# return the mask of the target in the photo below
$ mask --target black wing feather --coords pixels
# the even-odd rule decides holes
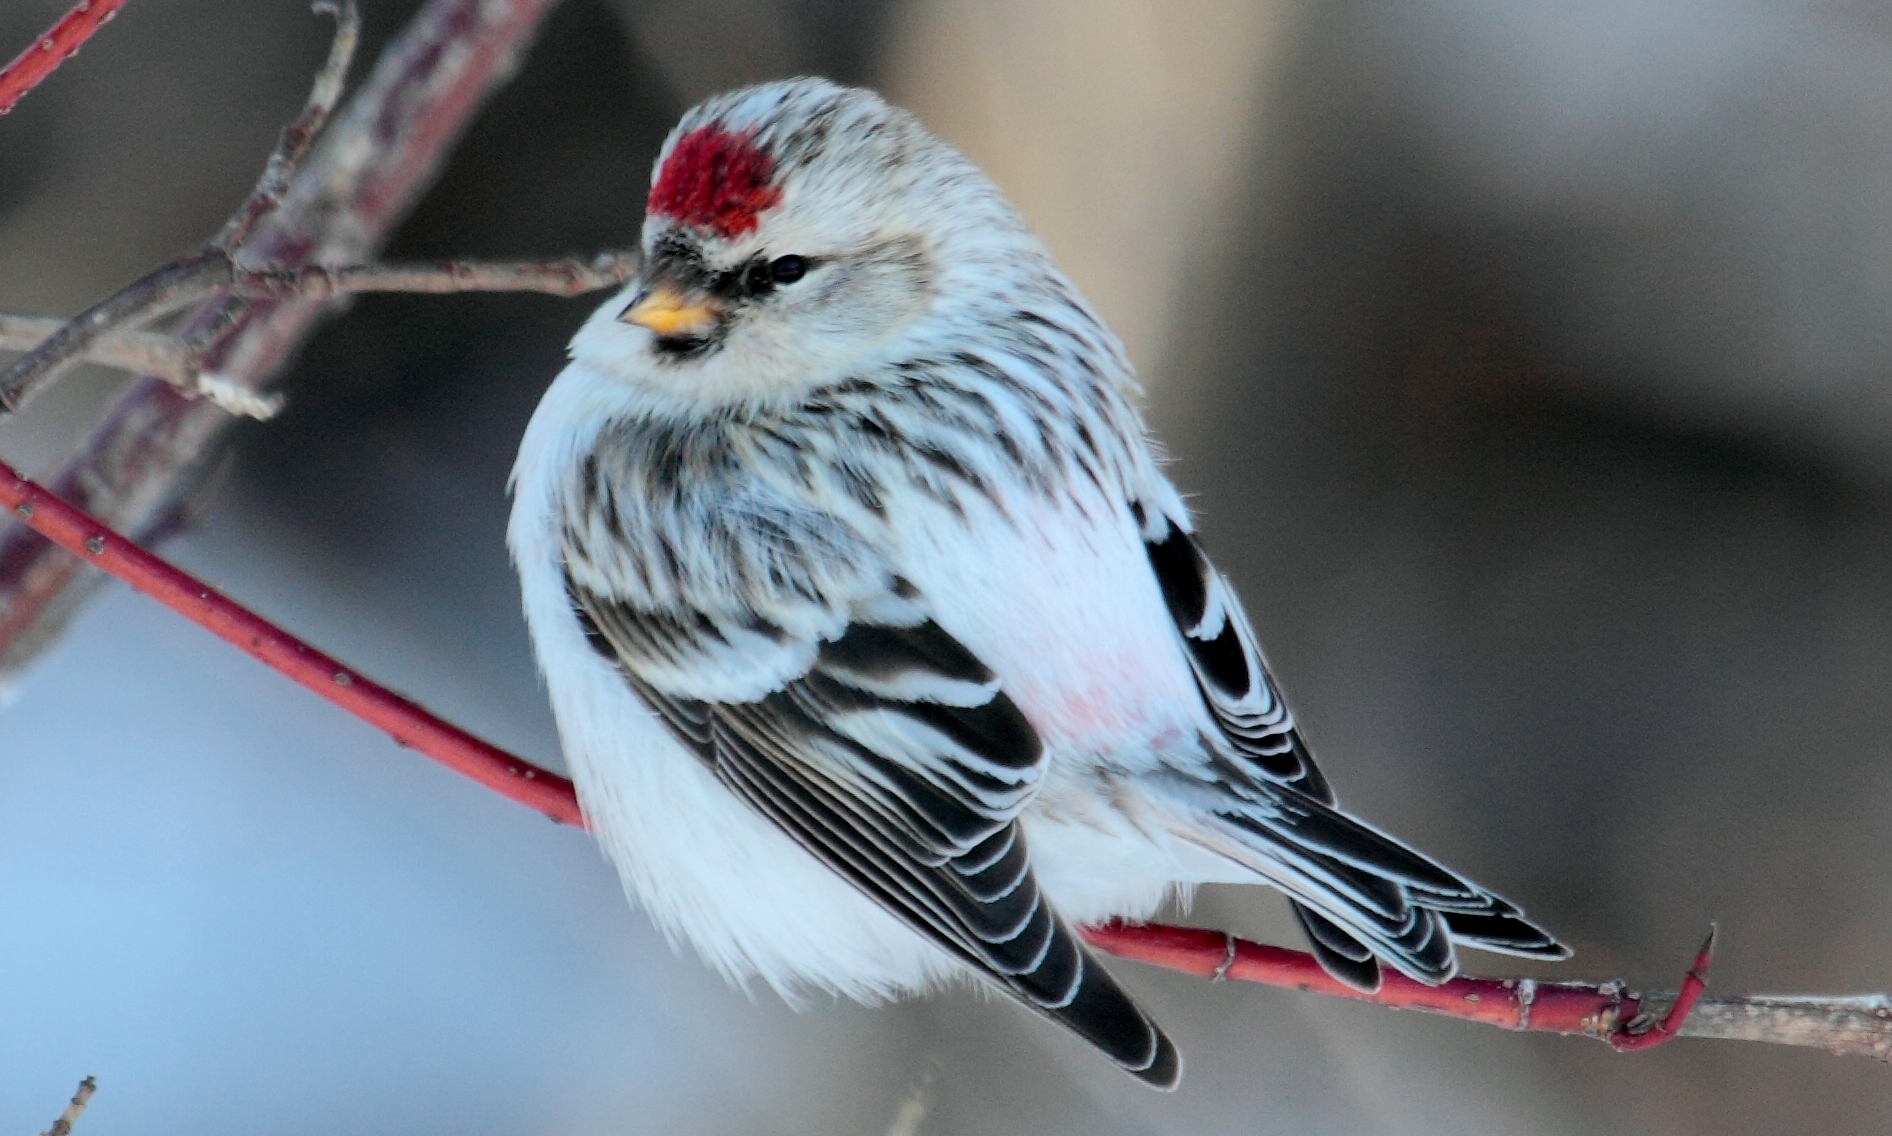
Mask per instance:
[[[1160,537],[1146,541],[1146,551],[1172,617],[1179,630],[1204,699],[1234,752],[1233,756],[1268,781],[1291,786],[1316,799],[1333,804],[1332,793],[1294,727],[1293,719],[1260,659],[1245,619],[1222,579],[1192,534],[1170,521]]]

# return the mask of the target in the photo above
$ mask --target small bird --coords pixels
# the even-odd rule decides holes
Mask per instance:
[[[817,990],[873,1001],[976,975],[1081,1036],[1150,1086],[1174,1088],[1182,1070],[1177,1049],[1072,930],[1105,919],[1143,920],[1199,883],[1269,884],[1288,894],[1318,960],[1343,982],[1375,989],[1382,963],[1427,984],[1456,973],[1455,944],[1552,960],[1569,952],[1507,902],[1339,809],[1268,672],[1236,593],[1206,555],[1136,406],[1140,394],[1121,346],[993,184],[964,156],[873,93],[800,78],[716,96],[686,113],[657,158],[642,233],[642,275],[586,321],[527,428],[514,470],[508,542],[520,576],[527,619],[585,815],[636,902],[733,982],[759,978],[790,999]]]

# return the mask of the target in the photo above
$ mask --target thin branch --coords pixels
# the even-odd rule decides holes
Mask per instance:
[[[339,98],[347,70],[359,38],[360,23],[356,0],[318,0],[312,10],[333,16],[337,22],[328,57],[313,84],[302,114],[283,132],[254,189],[217,235],[198,251],[156,269],[79,315],[53,336],[0,372],[0,420],[18,411],[76,364],[95,341],[116,329],[136,327],[202,299],[232,282],[239,246],[259,221],[277,209],[296,169]]]
[[[26,48],[0,71],[0,116],[9,113],[20,99],[68,59],[124,6],[126,0],[77,0],[76,4],[47,32]]]
[[[190,349],[173,336],[136,330],[118,330],[92,343],[80,356],[83,361],[141,374],[158,376],[179,387],[188,388],[194,384],[194,370],[190,361]],[[60,318],[0,314],[0,351],[25,352],[33,350],[70,322]]]
[[[0,378],[0,408],[11,397],[21,403],[39,390],[50,374],[80,362],[91,362],[158,377],[185,391],[216,397],[215,381],[203,374],[197,357],[218,338],[210,334],[194,347],[173,336],[135,330],[129,326],[216,292],[241,298],[323,300],[346,294],[399,293],[531,292],[568,297],[622,285],[636,273],[640,255],[634,251],[609,251],[587,258],[573,256],[546,261],[454,261],[248,270],[236,268],[211,248],[200,261],[175,262],[135,283],[75,320],[0,314],[0,349],[27,353]]]
[[[310,265],[298,269],[239,271],[228,287],[234,294],[259,298],[326,299],[337,295],[382,292],[442,294],[468,292],[531,292],[570,297],[625,284],[636,272],[640,257],[633,251],[610,251],[588,258],[570,257],[549,261],[449,261],[426,263],[332,266]]]
[[[229,257],[217,249],[210,248],[167,264],[129,285],[71,320],[38,346],[13,362],[0,376],[0,422],[13,414],[79,362],[96,341],[121,328],[135,327],[205,298],[231,276]]]
[[[582,824],[571,782],[511,755],[432,715],[421,707],[324,654],[63,501],[0,462],[0,502],[47,539],[125,582],[357,717],[389,733],[399,745],[415,749],[510,798],[532,805],[561,823]]]
[[[337,21],[327,60],[315,79],[301,116],[285,128],[253,192],[211,244],[230,253],[238,249],[260,219],[279,208],[295,172],[341,96],[348,70],[359,42],[360,20],[356,0],[316,0],[311,9],[318,14],[328,14]]]
[[[1775,997],[1718,999],[1698,1005],[1712,958],[1714,935],[1704,944],[1677,994],[1640,996],[1616,981],[1601,984],[1459,977],[1436,987],[1389,973],[1376,993],[1362,993],[1335,980],[1308,954],[1241,940],[1224,932],[1171,926],[1112,923],[1082,930],[1089,943],[1112,954],[1212,980],[1248,981],[1435,1013],[1510,1029],[1591,1036],[1621,1051],[1650,1048],[1678,1036],[1714,1037],[1808,1046],[1884,1059],[1892,1045],[1892,1004],[1885,997],[1792,999]],[[59,546],[106,571],[390,735],[396,740],[559,822],[583,826],[573,783],[462,731],[317,650],[173,566],[0,463],[0,503]]]
[[[1767,1042],[1819,1048],[1838,1055],[1865,1056],[1892,1062],[1892,1000],[1882,993],[1854,997],[1757,995],[1735,998],[1703,998],[1678,1031],[1678,1036]],[[1649,1003],[1659,1005],[1662,995],[1650,995]]]
[[[259,221],[243,245],[245,262],[291,268],[317,263],[345,265],[367,262],[435,176],[442,161],[489,95],[514,73],[519,53],[557,0],[428,0],[406,29],[384,50],[375,67],[319,137],[277,208]],[[61,495],[118,528],[147,539],[183,522],[190,490],[236,421],[214,403],[187,395],[156,378],[134,384],[114,405],[79,453],[51,483]],[[325,309],[322,303],[219,296],[203,301],[186,319],[182,335],[223,390],[261,394],[268,381],[313,328]],[[17,671],[57,637],[97,580],[33,533],[17,528],[0,537],[0,674]]]
[[[1517,1031],[1583,1036],[1600,1039],[1619,1051],[1646,1049],[1670,1040],[1690,1017],[1705,987],[1715,941],[1712,933],[1699,951],[1679,992],[1642,997],[1620,983],[1544,982],[1531,979],[1458,977],[1433,987],[1396,973],[1386,973],[1378,991],[1366,994],[1331,977],[1311,955],[1245,940],[1221,931],[1115,922],[1082,929],[1088,943],[1118,956],[1217,981],[1244,981],[1429,1012]],[[1664,1012],[1660,1020],[1644,1009],[1659,1004]]]
[[[1679,991],[1638,995],[1619,981],[1598,984],[1512,979],[1458,978],[1431,988],[1397,974],[1387,974],[1378,993],[1367,996],[1331,978],[1310,955],[1242,940],[1220,931],[1153,925],[1108,924],[1084,929],[1086,940],[1108,953],[1213,980],[1239,980],[1436,1013],[1508,1029],[1589,1036],[1606,1042],[1619,1051],[1646,1049],[1675,1037],[1754,1041],[1822,1049],[1835,1054],[1892,1060],[1892,1000],[1885,995],[1702,997],[1715,937],[1703,945]]]
[[[82,1081],[67,1107],[42,1136],[69,1136],[75,1124],[85,1110],[97,1088],[96,1078],[87,1075]]]

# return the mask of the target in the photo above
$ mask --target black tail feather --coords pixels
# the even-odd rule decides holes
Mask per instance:
[[[1221,799],[1211,810],[1223,833],[1254,854],[1234,856],[1288,893],[1315,957],[1334,978],[1366,993],[1378,989],[1383,961],[1416,980],[1436,985],[1458,973],[1453,941],[1487,950],[1547,959],[1567,958],[1570,952],[1509,903],[1395,839],[1285,785],[1249,785]]]
[[[1513,910],[1483,914],[1447,912],[1444,917],[1454,939],[1478,948],[1504,953],[1555,960],[1568,959],[1571,954],[1571,950]]]
[[[1382,977],[1379,963],[1371,950],[1319,913],[1298,902],[1293,902],[1292,907],[1303,928],[1314,955],[1328,974],[1349,986],[1364,993],[1374,993],[1380,988]]]

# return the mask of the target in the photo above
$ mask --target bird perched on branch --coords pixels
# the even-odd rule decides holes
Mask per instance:
[[[1202,882],[1269,884],[1288,894],[1318,958],[1340,980],[1372,989],[1384,964],[1428,984],[1455,974],[1454,944],[1551,959],[1568,952],[1506,901],[1340,810],[1269,676],[1237,596],[1207,557],[1148,437],[1123,349],[989,180],[962,155],[872,93],[798,79],[715,97],[687,113],[661,150],[644,224],[642,276],[588,320],[530,423],[515,467],[509,536],[533,638],[586,816],[632,893],[671,938],[686,940],[732,981],[758,977],[788,996],[816,989],[872,1000],[976,975],[1077,1033],[1152,1086],[1176,1085],[1180,1055],[1073,932],[1081,923],[1150,917],[1169,898]]]

